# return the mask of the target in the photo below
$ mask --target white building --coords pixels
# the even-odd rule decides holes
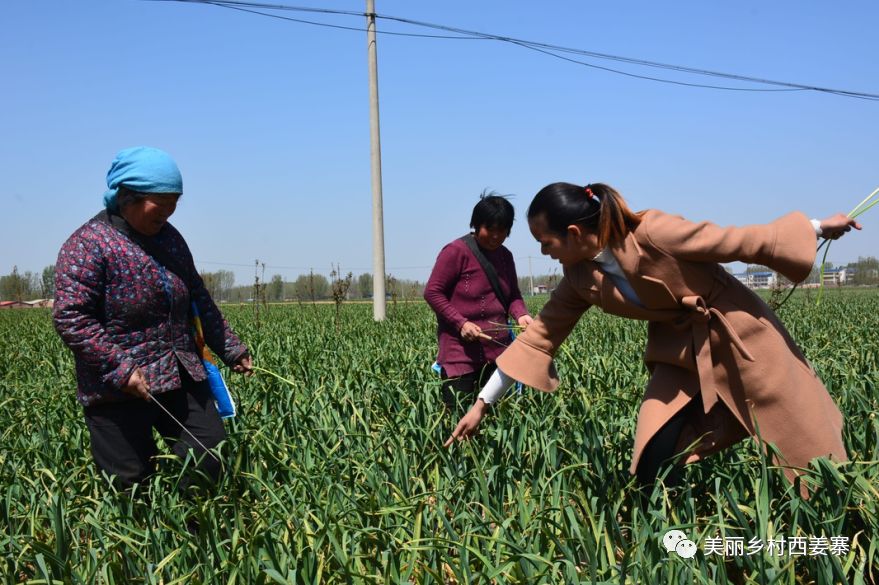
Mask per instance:
[[[762,272],[743,273],[739,273],[732,275],[737,279],[751,289],[769,288],[775,285],[778,279],[777,273],[770,271],[760,271]]]
[[[823,284],[826,286],[838,286],[846,284],[852,280],[854,273],[854,269],[845,267],[837,268],[825,269],[823,275]]]

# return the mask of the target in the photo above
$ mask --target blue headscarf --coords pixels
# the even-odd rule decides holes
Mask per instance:
[[[107,174],[107,183],[108,189],[104,194],[104,201],[106,208],[110,211],[118,211],[117,196],[119,186],[123,186],[133,191],[144,193],[182,193],[182,176],[176,164],[169,154],[159,149],[145,146],[124,149],[117,154]]]

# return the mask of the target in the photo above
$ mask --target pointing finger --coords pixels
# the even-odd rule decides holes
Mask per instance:
[[[459,422],[456,426],[448,440],[444,443],[444,447],[450,446],[455,440],[460,441],[465,440],[466,438],[467,431],[463,422]]]

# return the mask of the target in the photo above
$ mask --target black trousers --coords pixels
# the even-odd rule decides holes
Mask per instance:
[[[153,428],[159,433],[174,454],[184,458],[191,449],[199,462],[198,468],[215,482],[220,478],[221,464],[207,453],[186,432],[155,404],[138,399],[125,402],[93,405],[84,408],[85,420],[90,433],[92,455],[99,468],[116,478],[121,487],[126,488],[142,481],[155,472],[158,449],[153,436]],[[155,395],[152,400],[158,401],[210,450],[225,438],[225,429],[216,409],[208,382],[196,382],[181,368],[182,388]],[[184,488],[190,484],[191,478],[187,476],[180,485]]]
[[[449,377],[443,368],[441,372],[442,384],[442,399],[447,411],[457,416],[454,423],[467,412],[477,399],[478,393],[496,369],[496,365],[492,363],[486,363],[472,372],[456,377]]]
[[[646,490],[652,489],[657,478],[667,467],[671,467],[664,479],[664,484],[668,487],[673,487],[680,484],[682,477],[682,467],[677,460],[680,453],[675,449],[687,417],[695,409],[703,409],[701,395],[697,394],[691,401],[674,415],[648,442],[643,451],[636,470],[639,487]]]

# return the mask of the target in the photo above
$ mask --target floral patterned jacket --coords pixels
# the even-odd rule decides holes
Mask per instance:
[[[196,302],[202,322],[206,344],[227,364],[231,365],[247,352],[247,348],[231,330],[213,301],[195,267],[189,248],[180,233],[169,223],[150,241],[176,260],[183,278],[164,267],[127,236],[96,217],[77,229],[62,246],[56,263],[55,280],[56,291],[53,315],[55,328],[74,355],[78,387],[77,399],[83,406],[133,399],[121,390],[136,367],[140,368],[153,394],[181,388],[180,366],[196,381],[205,380],[206,374],[196,348],[190,322],[190,299]]]

